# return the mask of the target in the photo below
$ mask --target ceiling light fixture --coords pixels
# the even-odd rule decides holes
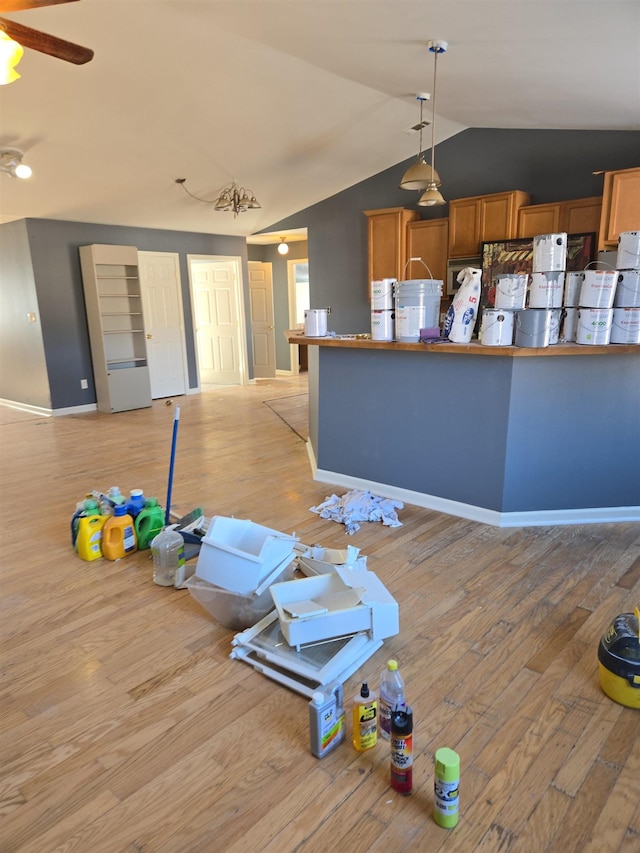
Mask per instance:
[[[25,179],[32,175],[32,169],[27,165],[22,163],[23,153],[21,150],[14,148],[0,148],[0,171],[4,172],[14,177]]]
[[[435,115],[436,93],[437,59],[439,54],[446,52],[448,45],[447,41],[438,40],[428,42],[429,49],[434,55],[434,68],[433,85],[432,108],[432,123],[431,166],[434,173],[435,174]],[[440,185],[440,180],[434,179],[427,184],[425,191],[417,202],[419,206],[433,206],[445,204],[445,200],[438,189]]]
[[[0,85],[11,83],[20,78],[21,75],[15,70],[15,66],[19,63],[23,56],[24,51],[22,46],[17,42],[10,38],[4,31],[0,30]]]
[[[289,251],[289,247],[284,237],[283,237],[280,244],[278,245],[277,250],[280,255],[287,255]]]
[[[232,211],[235,219],[238,214],[251,209],[260,209],[261,207],[252,191],[246,189],[238,186],[234,180],[228,187],[223,189],[217,198],[212,200],[202,198],[191,193],[185,186],[186,178],[181,178],[174,181],[182,186],[186,193],[193,198],[208,204],[214,205],[215,210],[224,212],[228,211]]]
[[[404,174],[400,184],[400,188],[408,190],[419,190],[424,189],[431,183],[435,181],[439,186],[439,178],[433,167],[425,162],[422,147],[422,132],[423,128],[428,122],[423,122],[423,103],[431,97],[428,93],[422,93],[416,94],[416,98],[420,103],[420,119],[418,127],[419,131],[419,144],[417,160]]]

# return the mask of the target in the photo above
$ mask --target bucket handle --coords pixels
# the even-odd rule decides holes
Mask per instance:
[[[612,265],[605,261],[597,260],[591,262],[587,264],[583,271],[587,271],[589,267],[593,264],[602,264],[612,270],[616,269]]]
[[[428,272],[431,279],[433,280],[433,275],[431,271],[427,265],[421,257],[412,257],[407,260],[404,268],[403,275],[406,278],[407,269],[412,262],[419,262],[423,264]]]

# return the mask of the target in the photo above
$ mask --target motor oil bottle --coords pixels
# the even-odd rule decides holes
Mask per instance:
[[[162,586],[170,586],[175,584],[176,576],[185,565],[184,542],[182,535],[172,528],[166,528],[155,537],[150,544],[153,560],[153,582]]]
[[[338,682],[334,682],[314,693],[309,705],[310,747],[312,754],[318,758],[322,758],[345,740],[346,725],[342,686]]]
[[[433,813],[434,821],[440,826],[446,828],[454,828],[458,822],[459,810],[460,757],[456,752],[448,748],[439,748],[435,754],[434,791],[434,808]]]
[[[363,751],[375,746],[377,742],[377,694],[369,689],[367,682],[363,682],[359,693],[354,696],[352,709],[353,735],[352,739],[354,747],[357,751]]]
[[[79,518],[76,548],[79,557],[86,561],[91,561],[102,558],[102,539],[103,529],[108,517],[100,514],[97,512]]]
[[[114,512],[113,516],[108,516],[103,528],[102,545],[102,552],[104,557],[109,560],[117,560],[136,551],[137,545],[133,520],[127,512],[123,503],[114,507]]]
[[[404,687],[404,681],[399,671],[397,661],[390,659],[381,675],[378,705],[378,725],[379,735],[388,740],[390,739],[391,729],[391,716],[394,709],[404,710],[406,706]]]
[[[413,748],[413,718],[411,706],[407,706],[404,710],[393,710],[391,718],[390,754],[390,783],[392,788],[402,794],[410,794],[412,790]]]
[[[164,526],[165,518],[164,510],[159,506],[157,498],[151,497],[145,500],[145,506],[136,517],[134,524],[138,541],[138,549],[143,550],[149,548],[152,540],[161,532]]]

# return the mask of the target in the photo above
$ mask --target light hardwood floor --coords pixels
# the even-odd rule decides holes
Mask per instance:
[[[400,605],[401,629],[344,686],[349,697],[365,679],[375,684],[388,657],[398,658],[415,716],[414,793],[404,798],[389,789],[387,744],[358,755],[348,741],[321,762],[309,754],[307,700],[228,657],[233,632],[219,625],[185,591],[153,585],[148,551],[117,562],[83,563],[71,550],[68,525],[75,504],[90,488],[141,488],[165,501],[174,409],[157,400],[150,409],[114,415],[90,414],[46,419],[2,409],[0,422],[2,460],[1,851],[166,853],[286,851],[488,851],[628,853],[640,850],[640,712],[615,704],[601,692],[597,672],[597,644],[612,617],[640,603],[640,524],[593,525],[502,530],[406,505],[398,529],[367,523],[354,535],[308,511],[334,489],[312,481],[303,434],[305,378],[263,381],[253,387],[219,389],[173,401],[181,406],[173,492],[173,506],[181,513],[200,505],[206,513],[242,517],[329,547],[357,546]],[[456,830],[442,830],[431,820],[434,750],[445,744],[461,753],[461,818]]]

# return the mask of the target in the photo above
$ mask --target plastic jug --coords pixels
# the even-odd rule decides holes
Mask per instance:
[[[386,666],[381,675],[378,709],[379,723],[379,732],[385,739],[390,739],[391,731],[391,718],[394,710],[404,710],[406,705],[404,692],[405,686],[396,661],[392,659],[388,661]]]
[[[77,549],[77,538],[80,518],[87,515],[98,514],[99,512],[98,502],[89,496],[76,505],[76,510],[73,515],[71,521],[71,537],[72,545]]]
[[[165,521],[165,517],[164,510],[158,504],[157,498],[147,498],[145,502],[145,508],[139,513],[135,519],[135,526],[138,542],[138,549],[143,550],[149,548],[152,540],[162,531]]]
[[[185,564],[184,543],[182,535],[173,529],[167,528],[157,535],[150,544],[153,560],[153,582],[162,586],[173,586],[177,575]]]
[[[134,489],[130,491],[130,497],[127,506],[127,510],[131,516],[135,519],[140,512],[145,508],[145,500],[142,489]]]
[[[103,529],[108,517],[98,514],[91,514],[79,518],[76,546],[77,552],[80,558],[86,561],[91,561],[103,557],[101,544]]]
[[[114,508],[113,516],[108,516],[103,528],[102,547],[103,556],[110,560],[117,560],[138,550],[133,519],[126,511],[126,507],[121,504]]]

